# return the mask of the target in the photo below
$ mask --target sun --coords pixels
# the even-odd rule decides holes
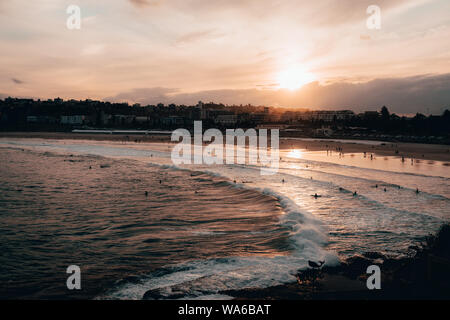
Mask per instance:
[[[306,84],[312,82],[316,80],[315,76],[311,73],[299,67],[289,69],[285,70],[279,73],[278,78],[279,87],[284,89],[295,90],[299,89]]]

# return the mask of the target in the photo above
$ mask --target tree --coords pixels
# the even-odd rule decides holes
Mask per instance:
[[[385,106],[384,105],[381,109],[381,116],[382,120],[387,121],[385,120],[389,120],[390,116],[390,114],[387,107]]]

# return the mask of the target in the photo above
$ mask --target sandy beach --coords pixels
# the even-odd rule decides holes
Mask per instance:
[[[333,151],[340,150],[345,154],[350,153],[364,153],[382,156],[394,156],[424,160],[450,162],[450,146],[444,145],[430,144],[381,142],[373,141],[362,142],[357,140],[342,140],[331,141],[320,139],[282,138],[280,140],[280,149],[305,149],[311,151],[324,151],[329,150]],[[0,132],[0,138],[28,138],[51,139],[89,140],[100,141],[124,141],[145,143],[160,142],[170,142],[170,135],[158,134],[145,135],[105,134],[91,134],[75,133],[53,132]]]
[[[3,159],[1,194],[4,202],[3,229],[13,244],[18,235],[26,234],[24,248],[34,246],[27,259],[30,263],[24,270],[31,273],[36,264],[32,261],[46,255],[48,261],[60,261],[59,268],[71,263],[68,248],[75,242],[84,241],[93,247],[99,259],[93,261],[89,250],[80,251],[77,261],[95,270],[103,270],[106,262],[111,268],[85,276],[92,290],[87,298],[98,297],[106,299],[168,299],[196,297],[238,299],[361,299],[446,298],[449,292],[429,284],[427,265],[434,266],[432,278],[440,280],[448,268],[448,229],[436,239],[443,239],[443,250],[432,243],[411,257],[408,250],[448,221],[448,155],[448,145],[384,144],[372,141],[324,141],[308,139],[280,139],[282,158],[278,174],[263,177],[259,171],[247,166],[216,166],[200,165],[181,169],[171,166],[170,135],[138,135],[47,133],[1,133],[0,140]],[[17,296],[64,297],[58,278],[54,278],[54,287],[45,288],[49,276],[39,276],[33,284],[19,282],[23,277],[14,266],[4,277],[16,276],[17,282],[8,289]],[[368,291],[365,285],[367,265],[381,264],[384,290],[379,292]],[[323,273],[311,284],[304,276],[310,261],[326,261]],[[61,227],[69,218],[71,238],[67,241]],[[425,160],[410,165],[409,158],[422,154]],[[127,242],[132,255],[122,253],[124,238]],[[376,154],[373,161],[355,153]],[[18,229],[15,219],[22,219],[25,230]],[[50,236],[52,249],[58,244],[59,251],[47,250]],[[404,169],[399,159],[402,155],[408,159]],[[36,225],[36,217],[45,214],[52,218],[43,217]],[[46,289],[34,293],[33,287]],[[350,154],[341,159],[340,152]],[[329,157],[326,150],[334,151]]]

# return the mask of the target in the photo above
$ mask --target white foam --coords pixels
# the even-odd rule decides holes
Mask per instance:
[[[298,269],[306,268],[309,259],[325,259],[327,265],[335,265],[339,262],[335,256],[322,252],[312,252],[306,249],[304,254],[298,254],[291,256],[278,256],[270,258],[264,257],[236,257],[195,261],[177,265],[179,270],[162,276],[152,275],[142,279],[140,283],[126,283],[97,299],[141,299],[148,290],[157,290],[158,294],[165,298],[185,298],[202,297],[212,295],[227,295],[222,291],[249,288],[263,288],[295,281],[295,274]]]
[[[286,213],[281,215],[279,223],[287,229],[294,248],[290,256],[280,256],[268,257],[264,256],[242,257],[234,257],[187,262],[173,267],[173,272],[161,276],[154,274],[144,278],[138,283],[124,283],[98,299],[141,299],[148,290],[158,289],[161,295],[168,298],[181,296],[186,298],[217,297],[226,297],[220,291],[248,288],[262,288],[295,281],[295,273],[300,269],[306,268],[309,260],[319,261],[324,260],[327,265],[335,265],[340,262],[336,254],[327,251],[322,247],[327,243],[326,231],[322,223],[309,213],[302,210],[289,198],[269,188],[258,188],[249,186],[245,184],[229,184],[236,187],[257,190],[264,194],[276,197]],[[82,144],[56,144],[46,145],[45,149],[61,150],[110,157],[132,157],[146,156],[146,161],[154,165],[161,165],[166,168],[186,170],[186,167],[174,166],[171,162],[162,164],[157,162],[157,159],[148,157],[149,150],[137,150],[123,146],[117,147]],[[212,170],[199,166],[191,169],[219,177],[233,179],[223,167],[211,166]],[[232,166],[253,174],[259,174],[259,168]],[[168,156],[164,153],[163,157]]]

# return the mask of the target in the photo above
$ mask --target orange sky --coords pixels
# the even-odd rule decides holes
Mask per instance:
[[[376,108],[381,102],[406,113],[429,110],[439,112],[449,105],[450,41],[450,0],[326,0],[304,1],[226,0],[82,0],[77,1],[45,0],[34,1],[16,0],[1,0],[0,5],[0,97],[7,95],[45,98],[55,97],[83,99],[88,98],[147,103],[167,102],[192,103],[197,99],[229,103],[247,103],[322,108],[361,107]],[[81,7],[82,23],[80,30],[67,30],[66,25],[66,9],[72,3]],[[370,30],[366,27],[367,7],[376,3],[381,9],[381,30]],[[289,90],[283,75],[292,74],[291,81],[318,82]],[[395,97],[395,86],[402,90]],[[386,95],[386,102],[379,98]]]

